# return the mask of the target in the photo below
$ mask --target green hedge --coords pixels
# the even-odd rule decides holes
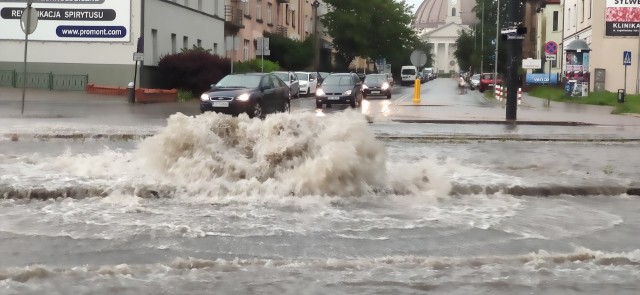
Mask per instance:
[[[262,72],[262,59],[256,59],[243,62],[234,62],[234,73],[243,73]],[[267,73],[280,70],[280,67],[278,63],[270,61],[265,59],[264,62],[264,72]]]

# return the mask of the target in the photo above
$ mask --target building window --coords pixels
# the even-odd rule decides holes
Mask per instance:
[[[202,11],[202,0],[198,0],[198,10]]]
[[[288,26],[289,22],[289,7],[287,4],[285,7],[285,22]]]
[[[592,0],[589,0],[589,19],[591,19],[592,13],[593,4]]]
[[[216,56],[218,53],[218,43],[214,43],[213,46],[213,52]]]
[[[552,60],[551,63],[551,67],[553,68],[557,68],[557,60]]]
[[[244,3],[244,15],[246,16],[250,16],[249,3],[248,1]]]
[[[185,6],[189,6],[189,0],[184,0],[184,4]]]
[[[273,23],[272,18],[272,5],[273,4],[269,3],[267,5],[267,22],[268,24],[272,24]]]
[[[152,58],[153,64],[157,64],[158,62],[158,48],[157,31],[156,29],[152,29],[151,31],[152,39]]]
[[[454,16],[455,18],[456,14],[456,8],[452,8],[451,16]]]
[[[243,61],[249,60],[249,51],[250,41],[246,39],[244,40],[243,55]]]
[[[178,53],[177,52],[177,38],[176,34],[171,33],[171,38],[172,54]]]
[[[582,0],[582,8],[581,23],[585,22],[584,21],[585,15],[585,2],[586,1]]]
[[[574,4],[573,21],[573,26],[576,27],[577,25],[577,4]]]
[[[183,47],[181,48],[188,49],[188,42],[189,44],[188,38],[189,37],[185,36],[183,38]]]
[[[218,15],[218,12],[219,0],[214,0],[213,5],[214,5],[213,8],[213,13],[214,15]]]
[[[559,13],[558,11],[553,11],[553,21],[552,25],[553,31],[558,31]]]
[[[296,25],[295,10],[293,10],[291,11],[292,27],[294,27],[295,29]]]
[[[202,40],[201,39],[197,39],[197,46],[200,48],[202,48]]]
[[[258,20],[262,20],[262,0],[258,0],[257,2],[256,15],[256,19]]]
[[[571,20],[571,8],[568,8],[567,19],[567,30],[570,30],[571,24],[572,23]]]

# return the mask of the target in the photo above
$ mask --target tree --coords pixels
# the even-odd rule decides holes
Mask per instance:
[[[474,45],[475,38],[473,37],[474,32],[470,30],[461,30],[458,37],[455,42],[456,46],[456,50],[454,51],[454,55],[458,62],[459,66],[461,70],[465,71],[471,67],[476,69],[479,67],[476,62],[480,60],[479,59],[480,54],[475,50]]]
[[[264,58],[276,63],[281,67],[288,70],[301,70],[311,66],[314,57],[313,44],[313,36],[311,36],[302,42],[291,39],[287,37],[271,33],[265,32],[264,36],[269,38],[270,54],[269,56],[265,56]],[[255,58],[261,58],[259,55]]]
[[[346,69],[356,56],[372,58],[389,58],[397,55],[401,48],[413,46],[418,39],[415,33],[411,28],[413,17],[409,7],[404,0],[399,2],[394,0],[372,0],[362,1],[324,0],[330,7],[329,12],[324,15],[321,20],[333,40],[334,47],[337,51],[336,58]]]

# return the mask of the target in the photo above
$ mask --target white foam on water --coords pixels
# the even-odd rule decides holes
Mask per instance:
[[[313,259],[205,259],[188,257],[150,264],[130,264],[64,267],[37,265],[0,269],[0,286],[9,294],[16,294],[20,291],[49,290],[70,293],[82,291],[89,285],[98,295],[117,289],[128,294],[136,291],[146,293],[157,289],[187,292],[189,287],[197,287],[200,295],[213,290],[219,292],[245,290],[247,284],[266,287],[271,286],[277,290],[287,289],[303,282],[319,282],[314,287],[326,292],[335,288],[342,294],[354,286],[367,286],[380,292],[399,286],[408,287],[402,293],[412,294],[416,291],[410,287],[421,284],[434,287],[437,294],[446,294],[446,286],[493,286],[498,289],[526,286],[536,290],[548,289],[569,290],[591,286],[623,286],[638,290],[637,278],[640,261],[640,249],[628,252],[604,252],[583,248],[579,248],[569,253],[550,253],[542,250],[528,254],[507,256],[444,257],[408,256],[366,257],[346,259],[333,258]]]

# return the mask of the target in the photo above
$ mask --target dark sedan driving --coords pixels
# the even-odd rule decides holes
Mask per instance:
[[[389,84],[388,79],[386,74],[371,74],[367,75],[364,81],[363,89],[365,97],[368,96],[386,96],[389,100],[391,97],[391,87]]]
[[[268,114],[278,112],[289,112],[290,106],[290,94],[289,87],[275,75],[271,74],[251,73],[253,74],[235,74],[227,75],[216,84],[208,91],[201,95],[201,99],[200,108],[201,112],[212,111],[234,115],[238,115],[242,113],[246,113],[252,118],[257,117],[261,118]]]
[[[359,77],[355,74],[351,73],[346,73],[344,74],[332,74],[326,77],[321,87],[316,92],[316,104],[317,108],[322,108],[323,104],[330,106],[333,104],[348,104],[353,108],[355,108],[361,104],[363,96],[362,91],[362,84]]]

